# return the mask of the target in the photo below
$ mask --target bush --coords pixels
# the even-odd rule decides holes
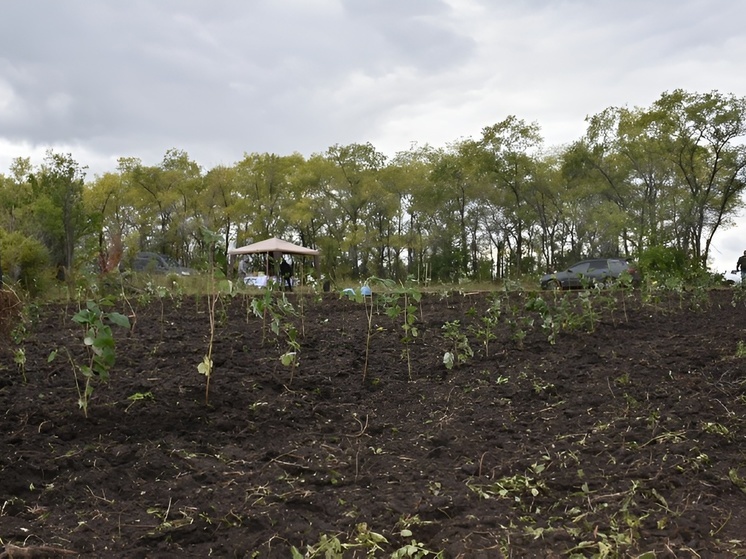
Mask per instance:
[[[23,303],[16,293],[10,289],[0,289],[0,341],[6,343],[12,331],[21,319],[21,312],[23,307]]]
[[[647,249],[640,254],[638,261],[639,268],[645,277],[654,279],[674,276],[683,278],[687,276],[692,267],[685,253],[681,250],[673,248],[661,246],[655,246]]]
[[[49,268],[49,253],[42,243],[19,233],[4,233],[0,230],[0,258],[3,268],[3,278],[6,283],[19,283],[21,287],[31,295],[37,295],[47,288],[51,279],[51,272]]]

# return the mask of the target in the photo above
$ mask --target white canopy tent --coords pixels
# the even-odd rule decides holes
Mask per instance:
[[[279,276],[279,271],[277,268],[284,254],[293,256],[314,257],[314,265],[318,268],[318,258],[320,253],[318,250],[294,244],[275,237],[244,246],[231,248],[227,251],[229,255],[235,255],[262,254],[272,255],[275,265],[274,275]],[[269,263],[269,257],[266,261],[267,268],[265,273],[270,276]],[[302,280],[303,273],[299,274]]]
[[[321,253],[317,250],[294,244],[275,237],[274,237],[255,243],[241,247],[232,248],[228,250],[228,255],[238,255],[262,253],[278,253],[296,255],[317,256]]]

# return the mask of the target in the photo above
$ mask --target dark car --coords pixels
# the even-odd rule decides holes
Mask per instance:
[[[572,265],[568,269],[544,275],[540,281],[541,289],[573,289],[597,286],[607,286],[617,280],[626,272],[634,284],[639,282],[639,274],[635,267],[626,259],[618,258],[609,258],[607,259],[592,259],[584,260]]]
[[[181,266],[166,255],[152,252],[138,252],[135,256],[132,262],[132,270],[136,272],[154,273],[161,274],[173,274],[185,276],[194,275],[195,271],[190,268]]]

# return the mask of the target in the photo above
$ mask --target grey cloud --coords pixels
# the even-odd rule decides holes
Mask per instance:
[[[217,161],[230,164],[245,151],[317,152],[333,144],[378,139],[384,151],[406,147],[411,141],[439,143],[468,135],[511,114],[538,123],[560,138],[567,122],[575,122],[572,133],[581,128],[584,116],[614,104],[654,100],[663,90],[706,83],[706,89],[728,88],[685,72],[687,82],[673,81],[687,62],[699,69],[720,50],[723,70],[736,64],[729,50],[742,46],[738,3],[724,1],[570,0],[489,1],[469,0],[177,0],[36,0],[5,2],[0,27],[0,144],[74,145],[107,157],[138,155],[155,164],[169,147],[181,148],[207,165]]]
[[[413,0],[405,2],[394,0],[343,0],[344,8],[354,21],[362,21],[371,31],[372,41],[367,50],[370,60],[377,60],[376,70],[381,71],[396,65],[411,65],[424,71],[436,72],[445,70],[464,60],[474,52],[475,44],[467,32],[455,32],[447,24],[453,8],[441,0]]]

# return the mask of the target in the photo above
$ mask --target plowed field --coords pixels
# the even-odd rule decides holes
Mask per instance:
[[[70,320],[78,306],[57,304],[28,309],[24,330],[0,340],[0,552],[0,557],[175,558],[401,557],[486,558],[617,557],[746,558],[746,299],[738,289],[650,296],[639,293],[546,293],[538,294],[475,293],[427,294],[412,303],[409,342],[403,342],[405,315],[375,296],[372,306],[331,293],[322,297],[286,295],[292,308],[274,304],[266,314],[253,312],[251,294],[220,298],[215,310],[214,365],[206,401],[206,377],[196,370],[209,349],[210,325],[207,298],[135,298],[114,308],[130,317],[132,330],[113,327],[117,360],[108,383],[96,383],[86,418],[79,406],[74,370],[88,359],[80,325]],[[452,369],[443,364],[447,350],[455,357]]]

